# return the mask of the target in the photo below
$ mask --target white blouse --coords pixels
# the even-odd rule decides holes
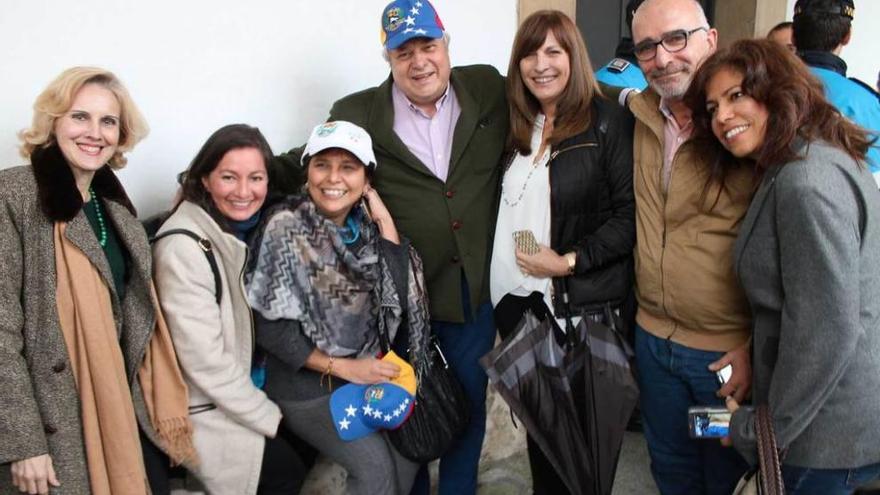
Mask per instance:
[[[535,290],[543,293],[550,309],[550,294],[551,278],[537,278],[525,275],[521,272],[516,263],[513,233],[520,230],[531,230],[538,243],[546,246],[550,246],[550,190],[548,161],[550,156],[550,147],[545,148],[541,156],[537,156],[541,143],[545,115],[539,114],[536,119],[531,140],[532,153],[527,156],[517,153],[508,169],[504,173],[501,190],[501,198],[497,220],[490,271],[490,291],[493,307],[506,295],[527,296]]]

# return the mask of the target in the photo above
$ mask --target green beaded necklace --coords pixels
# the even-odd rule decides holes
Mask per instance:
[[[100,202],[92,187],[90,187],[89,192],[94,205],[95,210],[100,232],[99,238],[99,242],[102,248],[105,248],[107,244],[107,239],[108,235],[105,220],[101,208]]]

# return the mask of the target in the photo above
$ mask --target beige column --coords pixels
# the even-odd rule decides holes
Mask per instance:
[[[728,45],[737,39],[759,37],[764,37],[770,28],[786,19],[787,0],[718,0],[715,4],[715,26],[719,32],[720,46]]]
[[[552,9],[559,10],[567,14],[573,21],[575,18],[577,0],[519,0],[518,9],[518,21],[521,22],[530,14],[542,9]]]

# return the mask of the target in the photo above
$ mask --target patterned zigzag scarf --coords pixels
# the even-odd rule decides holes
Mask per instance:
[[[407,310],[411,364],[417,369],[421,367],[427,346],[429,318],[421,262],[413,248],[409,250],[410,265],[406,301],[402,305],[386,259],[382,256],[377,227],[359,218],[362,241],[352,246],[345,246],[335,224],[317,211],[313,202],[303,197],[291,197],[268,213],[257,246],[257,254],[247,277],[248,297],[251,307],[268,319],[293,319],[301,323],[303,333],[320,350],[333,357],[375,355],[380,349],[379,332],[384,329],[392,341],[403,320],[403,307]]]

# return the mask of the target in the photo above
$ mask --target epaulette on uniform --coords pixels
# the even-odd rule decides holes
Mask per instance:
[[[854,82],[858,84],[867,90],[873,95],[878,98],[879,101],[880,99],[880,93],[877,92],[875,88],[872,87],[868,84],[856,78],[850,77],[849,80]]]
[[[609,71],[617,73],[622,73],[628,69],[631,63],[621,58],[615,58],[609,62],[607,66]]]

